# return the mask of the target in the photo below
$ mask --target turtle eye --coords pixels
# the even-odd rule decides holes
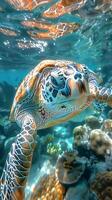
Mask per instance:
[[[54,87],[58,89],[59,88],[60,89],[64,88],[65,84],[65,80],[64,77],[59,75],[55,76],[51,75],[51,83]]]
[[[76,73],[74,76],[75,80],[80,79],[82,78],[82,74],[80,73]]]

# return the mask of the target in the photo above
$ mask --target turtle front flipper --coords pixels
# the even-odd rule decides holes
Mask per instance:
[[[101,87],[103,88],[98,88],[96,95],[96,99],[101,102],[105,103],[111,107],[112,107],[112,88],[111,88]]]
[[[33,153],[35,146],[36,131],[37,129],[35,121],[32,115],[25,113],[24,118],[22,118],[22,129],[20,133],[17,136],[16,140],[13,144],[10,152],[6,161],[5,165],[1,179],[2,180],[1,187],[0,199],[3,200],[23,200],[24,198],[24,191],[26,184],[27,179],[31,165]]]

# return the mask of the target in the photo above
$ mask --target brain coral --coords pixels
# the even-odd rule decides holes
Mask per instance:
[[[96,154],[104,156],[107,152],[108,150],[112,148],[112,141],[108,135],[106,133],[99,129],[94,129],[96,130],[92,130],[90,134],[90,148],[94,151],[95,151]]]
[[[112,171],[107,172],[99,173],[96,177],[94,181],[91,185],[91,189],[96,193],[99,199],[100,200],[112,200]]]

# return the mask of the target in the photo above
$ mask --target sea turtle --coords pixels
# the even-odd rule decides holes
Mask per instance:
[[[112,103],[112,95],[111,97],[112,90],[104,88],[99,90],[95,73],[93,72],[84,65],[78,64],[74,62],[70,61],[62,60],[45,60],[39,64],[28,74],[19,87],[16,93],[12,107],[10,115],[10,120],[15,121],[21,128],[21,132],[18,134],[6,161],[6,162],[1,179],[1,190],[0,194],[2,200],[7,200],[24,199],[24,190],[31,165],[32,159],[33,154],[36,142],[37,129],[41,129],[46,128],[65,121],[78,114],[83,110],[89,106],[94,99],[98,99],[102,101],[106,102],[111,105]]]

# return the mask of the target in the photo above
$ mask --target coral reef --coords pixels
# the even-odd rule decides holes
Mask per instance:
[[[99,117],[92,115],[88,116],[83,124],[83,122],[79,127],[79,123],[75,122],[70,122],[56,126],[51,129],[46,130],[46,135],[44,131],[39,131],[39,136],[36,137],[36,141],[37,145],[34,153],[32,162],[33,166],[36,170],[32,169],[30,179],[32,183],[30,189],[26,190],[29,195],[29,191],[32,193],[25,198],[28,200],[83,200],[112,200],[112,116],[112,109],[107,113],[108,118],[105,117],[101,122]],[[12,124],[9,120],[8,117],[10,105],[11,102],[7,99],[9,102],[6,107],[7,113],[0,112],[0,151],[1,155],[0,164],[0,174],[1,174],[7,154],[15,138],[18,133],[19,129],[16,124]],[[3,105],[2,112],[5,108],[5,104],[1,104]],[[35,172],[37,171],[37,175],[33,174]],[[71,152],[69,150],[71,146]]]
[[[79,158],[77,154],[78,153],[73,152],[64,152],[58,159],[56,165],[56,177],[58,177],[59,182],[63,184],[70,185],[75,183],[79,181],[79,180],[84,173],[86,166],[86,159],[84,158]]]
[[[109,134],[109,133],[112,134],[112,119],[108,119],[104,120],[102,127],[102,130]]]
[[[101,125],[98,118],[92,115],[90,116],[88,116],[85,120],[85,121],[87,125],[88,126],[92,129],[96,129],[100,128]]]
[[[47,135],[44,140],[45,144],[48,144],[54,141],[55,139],[54,135],[50,134],[47,134]]]
[[[67,147],[66,141],[60,139],[59,135],[62,131],[62,138],[66,138],[65,134],[67,130],[60,126],[56,126],[56,129],[53,129],[53,135],[48,134],[48,135],[44,137],[44,142],[42,145],[46,146],[46,151],[44,151],[44,154],[47,154],[55,160],[54,165],[54,171],[52,172],[50,171],[48,176],[44,170],[44,175],[40,180],[33,189],[31,199],[41,199],[45,200],[49,199],[54,200],[71,200],[75,199],[80,200],[111,200],[112,198],[112,153],[112,148],[111,127],[111,120],[109,119],[103,120],[101,124],[97,117],[92,116],[88,116],[85,121],[85,124],[73,128],[73,141],[72,139],[73,145],[74,150],[66,151]]]
[[[54,173],[52,171],[50,175],[47,175],[41,178],[37,185],[33,188],[32,195],[30,200],[49,200],[47,199],[52,200],[58,199],[56,200],[62,200],[64,199],[65,189],[59,182]]]
[[[88,135],[86,134],[86,130],[84,126],[78,126],[73,129],[74,143],[76,146],[80,146],[81,144],[85,143],[87,138],[88,138]]]
[[[60,145],[58,144],[49,143],[47,146],[47,152],[48,154],[56,157],[61,153],[62,153],[62,151]]]
[[[108,151],[109,150],[112,148],[112,141],[106,133],[99,129],[94,129],[96,130],[92,130],[90,134],[90,148],[94,151],[95,151],[96,154],[104,156]]]
[[[112,198],[112,171],[109,172],[99,173],[96,177],[92,184],[91,183],[91,188],[97,195],[99,199],[100,200],[111,200]]]

